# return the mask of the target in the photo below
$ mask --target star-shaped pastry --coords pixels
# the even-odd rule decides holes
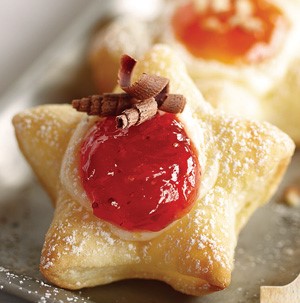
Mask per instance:
[[[163,45],[158,45],[153,47],[135,67],[133,76],[136,80],[142,73],[153,74],[165,77],[170,80],[170,92],[184,95],[188,101],[186,107],[179,118],[188,121],[195,121],[199,130],[189,129],[198,150],[202,173],[200,196],[191,211],[155,237],[147,240],[124,239],[112,231],[109,224],[93,215],[92,211],[78,202],[83,191],[74,179],[73,191],[66,187],[63,176],[69,173],[75,175],[78,170],[75,156],[72,163],[72,153],[75,149],[76,137],[88,120],[86,113],[78,113],[69,105],[45,105],[27,110],[15,116],[13,120],[20,148],[53,201],[55,208],[54,218],[47,233],[42,253],[40,267],[41,271],[49,281],[63,288],[76,289],[104,284],[123,279],[132,278],[156,279],[164,281],[183,293],[195,295],[201,295],[226,288],[230,282],[238,233],[254,210],[268,201],[276,189],[284,173],[294,151],[294,144],[288,136],[270,124],[235,118],[218,113],[206,102],[188,75],[184,65],[171,49]],[[65,162],[70,163],[69,172],[61,172],[61,167],[66,168]]]

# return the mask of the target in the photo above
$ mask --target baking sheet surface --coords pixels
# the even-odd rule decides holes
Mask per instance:
[[[0,114],[0,229],[0,288],[33,302],[184,302],[215,303],[219,302],[234,303],[259,303],[259,289],[261,285],[285,285],[294,280],[300,271],[300,208],[293,208],[281,203],[284,189],[290,185],[300,185],[300,151],[296,152],[288,171],[278,191],[270,203],[257,211],[241,233],[236,251],[235,267],[231,286],[222,292],[199,298],[180,294],[167,285],[158,281],[138,280],[128,280],[75,292],[66,291],[49,285],[41,276],[38,269],[40,253],[46,231],[50,224],[53,212],[49,199],[36,181],[17,148],[10,120],[15,113],[25,108],[43,103],[59,103],[68,102],[75,98],[95,93],[90,77],[89,71],[85,60],[86,47],[92,34],[102,21],[116,12],[112,2],[107,1],[87,9],[79,20],[72,25],[56,44],[43,55],[26,75],[18,81],[12,90],[0,100],[3,109]]]

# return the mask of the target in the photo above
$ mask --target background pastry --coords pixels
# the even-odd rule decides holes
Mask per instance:
[[[300,134],[298,130],[300,126],[300,106],[298,101],[298,96],[300,61],[300,23],[298,19],[300,12],[300,3],[296,0],[285,1],[281,0],[266,1],[244,0],[235,1],[223,0],[193,0],[189,1],[166,1],[165,11],[149,26],[153,31],[145,30],[143,35],[153,43],[157,41],[166,42],[177,50],[187,65],[189,73],[207,100],[215,107],[235,115],[239,115],[260,120],[266,120],[278,126],[293,137],[295,141],[300,144]],[[92,62],[92,70],[99,70],[106,57],[98,57],[97,61]],[[131,48],[141,49],[139,43],[132,41]],[[116,34],[120,36],[125,35],[120,27]],[[92,54],[98,53],[97,48],[92,48]],[[138,21],[141,27],[144,22]],[[106,43],[102,42],[104,49]],[[109,32],[109,28],[103,31]]]
[[[85,114],[77,113],[68,105],[46,105],[23,112],[14,118],[16,133],[21,149],[56,204],[55,216],[46,237],[41,260],[41,270],[50,281],[62,287],[74,289],[108,283],[117,280],[135,277],[157,279],[167,282],[176,289],[188,294],[199,295],[225,288],[230,282],[235,247],[238,233],[253,211],[268,200],[275,190],[293,154],[294,146],[289,137],[270,124],[229,117],[217,112],[206,102],[189,77],[182,62],[169,48],[158,44],[138,64],[134,71],[134,80],[144,72],[170,78],[170,92],[184,95],[187,100],[187,106],[179,118],[183,121],[197,121],[199,135],[196,143],[203,174],[201,183],[202,193],[190,213],[178,220],[168,229],[151,240],[137,241],[123,239],[112,232],[108,224],[94,216],[90,210],[80,204],[80,188],[75,187],[72,192],[66,188],[63,181],[59,178],[62,161],[68,161],[67,147],[75,152],[74,140],[69,141],[73,135],[75,125],[78,133],[91,121]],[[187,126],[188,131],[195,132],[192,127]]]
[[[110,23],[98,34],[91,47],[90,60],[91,66],[98,67],[92,69],[94,80],[100,92],[108,92],[112,91],[116,84],[117,77],[117,73],[119,66],[120,57],[125,53],[138,59],[149,49],[152,43],[153,31],[146,23],[138,20],[131,16],[118,17],[114,22]]]

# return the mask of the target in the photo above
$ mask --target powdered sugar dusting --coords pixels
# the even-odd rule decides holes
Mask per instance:
[[[266,202],[275,189],[281,175],[281,169],[285,167],[293,151],[294,145],[286,135],[267,123],[260,123],[224,116],[216,112],[203,100],[202,96],[188,77],[182,64],[169,48],[162,46],[156,46],[144,61],[138,63],[135,76],[140,72],[154,73],[170,78],[171,92],[185,95],[188,102],[187,108],[194,112],[193,118],[196,120],[203,132],[203,142],[193,142],[199,145],[199,158],[202,159],[203,179],[208,174],[211,159],[217,162],[218,174],[207,190],[206,194],[196,202],[191,212],[167,230],[153,239],[143,242],[124,240],[112,233],[109,225],[93,216],[91,212],[77,202],[81,199],[80,191],[72,191],[73,181],[69,190],[59,183],[58,199],[54,219],[47,235],[41,258],[41,269],[46,276],[62,286],[75,288],[107,283],[115,280],[131,277],[143,277],[160,279],[169,283],[177,289],[193,294],[199,294],[210,288],[222,289],[228,285],[232,269],[236,236],[241,227],[256,207]],[[51,151],[51,146],[56,146],[57,142],[52,144],[48,144],[43,151]],[[76,162],[68,172],[76,174]],[[54,132],[51,141],[59,140]],[[70,150],[74,153],[77,149],[71,146]],[[53,157],[63,157],[64,150],[61,155]],[[78,193],[80,198],[75,199]],[[55,172],[57,177],[60,172]]]
[[[62,157],[65,151],[68,140],[66,140],[72,133],[82,114],[72,110],[68,115],[64,114],[70,110],[70,105],[49,105],[47,106],[42,106],[27,110],[14,117],[13,121],[16,131],[17,137],[19,138],[20,146],[27,159],[43,184],[47,184],[46,188],[49,192],[52,198],[54,198],[56,191],[56,187],[58,179],[57,176],[59,173],[61,165]]]
[[[0,277],[5,279],[3,284],[0,284],[0,290],[4,290],[9,292],[12,291],[15,293],[22,294],[22,298],[23,297],[34,299],[38,303],[49,302],[66,303],[64,302],[77,303],[81,302],[84,303],[90,303],[91,301],[83,296],[60,289],[56,288],[49,284],[44,282],[44,281],[32,278],[25,275],[19,275],[1,266],[0,267]]]
[[[47,111],[41,111],[38,115],[35,111],[27,110],[20,115],[20,119],[16,126],[17,130],[22,132],[26,131],[30,132],[33,124],[35,128],[34,130],[35,132],[30,143],[34,143],[38,144],[41,140],[47,142],[47,145],[52,146],[58,149],[62,148],[60,147],[58,140],[58,131],[62,126],[57,117],[53,114],[51,110]],[[27,117],[23,119],[22,117]]]

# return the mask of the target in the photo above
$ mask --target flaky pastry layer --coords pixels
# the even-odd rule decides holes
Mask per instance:
[[[76,289],[109,283],[113,281],[130,278],[144,278],[164,281],[183,293],[194,295],[201,295],[223,289],[229,285],[233,268],[234,252],[238,233],[254,210],[268,201],[276,189],[290,160],[294,150],[294,144],[288,136],[272,125],[224,115],[215,111],[204,99],[188,75],[184,65],[170,48],[158,44],[139,61],[134,71],[134,80],[143,72],[160,75],[170,79],[170,92],[182,94],[187,98],[187,106],[181,118],[186,120],[189,116],[199,124],[202,139],[194,143],[197,147],[202,168],[203,177],[201,187],[208,189],[195,204],[191,212],[155,238],[147,241],[129,241],[116,236],[110,229],[108,224],[93,216],[92,212],[78,202],[81,198],[67,190],[59,176],[63,159],[66,155],[66,149],[72,149],[71,141],[74,131],[88,117],[75,111],[68,105],[45,105],[28,110],[16,116],[13,121],[21,150],[53,200],[56,208],[53,221],[47,233],[42,253],[40,269],[47,279],[60,287]]]

